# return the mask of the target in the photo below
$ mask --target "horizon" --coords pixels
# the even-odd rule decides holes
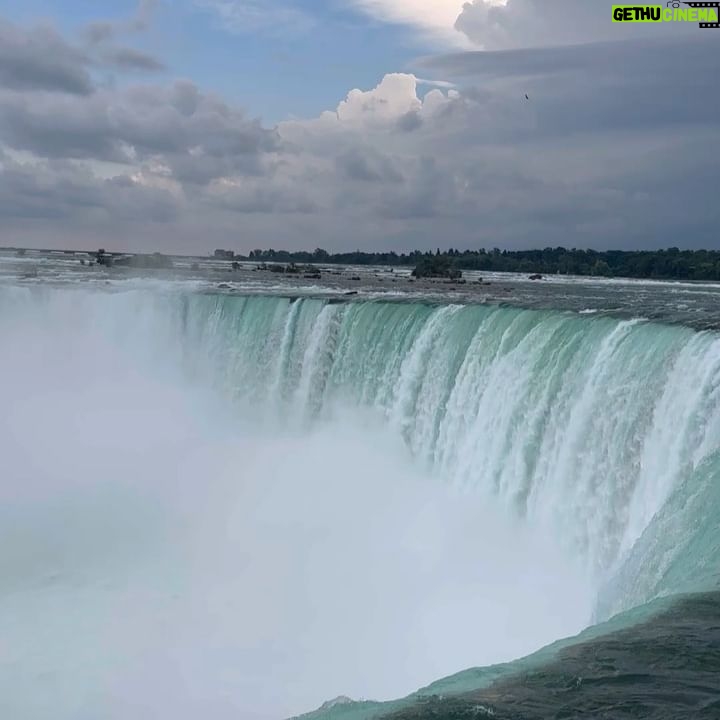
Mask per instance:
[[[380,250],[362,249],[328,251],[322,248],[311,250],[301,248],[293,250],[285,248],[255,248],[246,254],[234,251],[231,247],[217,248],[207,251],[202,255],[168,251],[162,252],[151,248],[137,251],[101,247],[87,248],[23,246],[0,246],[0,252],[26,251],[37,252],[88,254],[93,255],[100,250],[109,255],[147,255],[158,254],[173,257],[202,258],[213,257],[216,251],[231,252],[235,258],[241,258],[251,261],[253,252],[259,251],[263,253],[278,255],[286,254],[295,256],[302,255],[312,255],[318,250],[327,253],[328,257],[359,254],[364,255],[385,255],[394,254],[400,257],[410,258],[419,254],[423,256],[439,254],[443,256],[452,255],[453,251],[462,254],[494,254],[496,249],[502,254],[534,253],[548,251],[578,252],[592,254],[620,254],[701,253],[720,253],[720,248],[715,249],[707,247],[687,248],[672,246],[647,249],[619,248],[602,249],[589,247],[577,247],[562,245],[551,245],[543,247],[514,248],[474,247],[461,249],[450,247],[446,249],[435,248],[406,250],[384,249]]]

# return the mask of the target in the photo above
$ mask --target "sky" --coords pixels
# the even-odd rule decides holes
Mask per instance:
[[[254,248],[401,251],[439,247],[516,249],[553,246],[634,249],[667,247],[720,248],[719,225],[720,72],[720,29],[701,29],[694,23],[628,24],[611,22],[611,1],[597,0],[239,0],[0,0],[0,246],[90,248],[204,254],[222,246],[245,254]]]

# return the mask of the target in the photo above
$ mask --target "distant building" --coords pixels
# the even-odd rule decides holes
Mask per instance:
[[[218,259],[227,259],[232,260],[235,254],[234,251],[221,249],[216,249],[214,252],[214,257]]]

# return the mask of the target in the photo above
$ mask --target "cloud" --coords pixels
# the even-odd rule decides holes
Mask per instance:
[[[310,14],[294,5],[278,3],[268,3],[261,0],[194,0],[194,4],[200,9],[214,14],[226,30],[233,33],[242,34],[260,31],[274,35],[290,33],[294,34],[307,31],[315,25],[315,20]]]
[[[611,2],[584,2],[576,0],[508,0],[504,4],[490,0],[472,0],[465,3],[454,27],[466,36],[470,42],[486,50],[512,49],[576,44],[590,42],[633,39],[637,37],[651,38],[679,32],[697,32],[698,28],[686,23],[637,24],[627,25],[611,22]]]
[[[139,72],[158,72],[166,69],[165,64],[151,55],[131,47],[118,46],[115,42],[118,37],[142,32],[148,29],[159,0],[140,0],[133,16],[114,21],[98,21],[90,23],[83,28],[83,35],[86,42],[86,51],[96,64],[107,65],[122,71]]]
[[[720,115],[720,98],[706,94],[704,78],[720,71],[720,61],[714,38],[705,36],[688,43],[683,37],[669,36],[650,40],[599,43],[508,51],[462,53],[438,57],[425,63],[427,69],[434,69],[444,75],[463,79],[469,97],[468,83],[475,82],[480,89],[494,87],[497,93],[513,94],[518,113],[493,131],[495,139],[523,139],[562,136],[568,133],[607,133],[615,131],[654,131],[665,126],[670,133],[674,127],[713,126]],[[530,96],[530,102],[523,99],[526,91]]]
[[[344,101],[339,104],[336,112],[338,120],[344,123],[366,124],[370,122],[377,122],[381,123],[420,109],[421,103],[417,96],[417,82],[414,76],[402,73],[393,73],[385,76],[377,87],[370,91],[352,90]]]
[[[40,26],[26,30],[0,19],[0,87],[10,88],[16,90],[43,90],[58,91],[83,95],[91,93],[92,82],[86,67],[88,59],[82,52],[65,41],[54,28],[47,26]]]
[[[212,208],[220,208],[234,213],[251,214],[311,214],[317,211],[318,207],[312,199],[302,190],[280,182],[268,183],[251,178],[224,180],[212,184],[202,196],[201,200]]]
[[[350,180],[362,182],[389,182],[398,183],[403,182],[404,178],[402,174],[397,168],[391,158],[378,153],[371,147],[353,147],[339,154],[336,158],[336,166],[340,176]]]
[[[422,74],[443,78],[433,86],[409,73],[389,73],[370,89],[354,88],[334,107],[314,118],[266,127],[248,113],[189,80],[94,85],[88,72],[95,62],[51,28],[25,29],[9,25],[12,41],[1,45],[0,56],[16,58],[0,74],[0,233],[19,243],[97,246],[98,235],[107,246],[199,252],[232,242],[237,251],[254,247],[425,248],[449,243],[456,247],[520,247],[556,245],[606,247],[715,246],[720,209],[714,195],[720,176],[715,157],[720,106],[713,84],[720,68],[714,37],[677,34],[640,40],[450,54],[422,62]],[[48,38],[41,72],[16,61],[40,38]],[[94,57],[113,48],[104,40],[93,48]]]
[[[234,171],[256,172],[262,154],[273,150],[277,142],[275,134],[214,96],[203,94],[189,81],[178,81],[169,86],[133,86],[121,89],[99,89],[91,95],[78,97],[51,93],[27,93],[8,92],[0,94],[0,128],[2,136],[12,147],[44,157],[75,159],[92,159],[116,163],[135,164],[159,158],[171,172],[174,167],[187,180],[207,181]]]
[[[143,183],[142,178],[119,175],[101,179],[83,165],[61,161],[44,160],[28,162],[19,162],[0,152],[0,217],[7,223],[14,222],[62,221],[72,228],[75,223],[98,226],[118,222],[150,222],[167,223],[175,218],[180,205],[177,196],[164,188]],[[47,236],[46,243],[52,247],[53,237]]]
[[[410,110],[398,118],[397,123],[398,130],[399,129],[406,132],[411,132],[421,127],[422,125],[422,116],[417,110]]]
[[[349,5],[383,22],[405,25],[418,30],[422,38],[439,44],[458,48],[468,45],[467,38],[455,30],[455,23],[462,11],[463,0],[349,0]]]
[[[442,88],[443,89],[453,89],[458,88],[456,84],[448,81],[440,80],[433,80],[420,78],[416,78],[416,83],[419,85]]]
[[[91,47],[79,47],[67,41],[51,25],[40,25],[25,29],[0,18],[0,88],[21,92],[40,91],[89,96],[95,91],[92,71],[103,64],[125,71],[157,72],[164,69],[164,65],[158,60],[147,54],[131,48],[107,46],[96,47],[100,41]]]
[[[150,25],[155,11],[159,4],[159,0],[139,0],[135,13],[130,18],[108,21],[104,20],[92,22],[84,27],[83,33],[87,41],[92,44],[97,44],[112,40],[119,35],[145,31]]]
[[[136,71],[157,72],[167,69],[164,64],[152,56],[132,48],[115,48],[103,53],[103,58],[107,63],[121,69],[131,71]]]

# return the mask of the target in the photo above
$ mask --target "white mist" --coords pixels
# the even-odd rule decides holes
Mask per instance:
[[[513,659],[583,627],[590,615],[592,590],[550,537],[505,517],[474,494],[450,494],[441,477],[427,477],[414,468],[401,443],[349,411],[294,432],[256,424],[253,410],[240,410],[211,388],[210,378],[187,379],[181,370],[175,327],[141,297],[51,291],[45,300],[24,298],[0,310],[0,463],[0,716],[28,720],[149,720],[153,718],[278,719],[313,708],[336,694],[382,699],[404,695],[437,678],[468,667]]]

